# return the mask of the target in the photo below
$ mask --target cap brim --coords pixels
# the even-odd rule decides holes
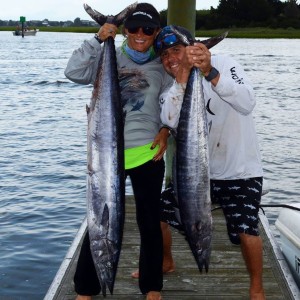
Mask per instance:
[[[154,45],[154,49],[157,54],[160,55],[163,51],[178,45],[183,45],[185,46],[182,42],[178,41],[174,43],[169,45],[164,45],[161,49],[157,49],[156,44]]]
[[[159,24],[153,22],[147,18],[147,19],[130,19],[124,24],[125,28],[130,28],[143,27],[158,28],[160,27]]]

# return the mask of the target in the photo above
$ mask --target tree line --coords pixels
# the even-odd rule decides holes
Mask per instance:
[[[208,29],[229,28],[258,27],[281,28],[291,28],[300,29],[300,4],[297,3],[297,0],[288,0],[284,2],[278,0],[220,0],[216,9],[212,7],[208,10],[196,10],[196,24],[195,29],[198,30]],[[48,26],[70,26],[83,27],[98,26],[95,22],[91,21],[91,22],[84,21],[76,17],[74,21],[48,21]],[[167,10],[160,11],[162,27],[167,24]],[[0,20],[0,26],[16,26],[20,22],[11,20],[7,22]],[[42,21],[27,21],[27,26],[44,26]]]
[[[208,11],[196,11],[196,29],[211,29],[237,27],[259,27],[282,28],[291,28],[300,29],[300,6],[297,2],[297,0],[289,0],[285,2],[281,2],[280,0],[220,0],[217,9],[212,8]]]
[[[279,0],[220,0],[217,8],[210,7],[210,10],[200,10],[196,11],[196,23],[195,30],[241,27],[259,27],[282,28],[291,28],[300,29],[300,4],[297,4],[297,0],[287,0],[286,2],[282,2]],[[160,12],[163,26],[167,25],[167,10]]]

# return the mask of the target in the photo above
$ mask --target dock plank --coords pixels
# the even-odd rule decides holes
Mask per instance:
[[[213,234],[211,259],[208,273],[200,273],[184,236],[172,228],[173,245],[172,250],[176,266],[175,272],[164,275],[164,287],[162,293],[164,300],[224,299],[225,300],[244,299],[248,299],[249,278],[239,246],[232,245],[227,236],[225,221],[221,210],[214,210],[213,215],[214,227]],[[107,295],[106,299],[119,300],[136,300],[140,300],[145,299],[145,296],[141,295],[138,286],[138,280],[132,279],[130,273],[138,268],[139,242],[139,234],[135,219],[135,206],[132,196],[126,196],[126,218],[124,232],[122,249],[120,257],[118,270],[113,295]],[[263,241],[263,257],[264,261],[263,272],[264,287],[267,299],[280,300],[296,299],[289,289],[287,281],[278,265],[277,259],[275,257],[274,250],[262,225],[260,223],[260,230]],[[68,300],[75,299],[76,295],[74,291],[73,278],[78,258],[81,242],[66,271],[66,273],[52,299],[57,300]],[[102,294],[93,298],[94,300],[103,299]]]

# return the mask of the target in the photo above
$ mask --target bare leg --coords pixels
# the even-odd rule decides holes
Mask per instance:
[[[265,296],[264,292],[262,279],[263,267],[263,260],[262,256],[263,250],[261,237],[257,236],[248,235],[243,233],[244,234],[240,234],[241,244],[241,248],[244,259],[250,276],[250,300],[265,300]]]
[[[172,242],[172,237],[170,228],[168,224],[164,222],[160,222],[161,226],[162,233],[163,239],[163,273],[170,273],[175,271],[175,264],[173,259],[171,250]],[[131,273],[132,278],[139,278],[139,271],[137,270]]]
[[[175,264],[173,259],[171,250],[172,242],[172,237],[170,228],[168,224],[163,222],[160,222],[161,226],[163,238],[163,255],[164,253],[163,262],[163,273],[167,273],[174,272],[175,268]]]
[[[90,296],[77,295],[76,300],[92,300],[92,297]]]

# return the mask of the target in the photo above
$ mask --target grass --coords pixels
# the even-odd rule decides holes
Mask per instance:
[[[265,28],[261,27],[259,28],[235,28],[225,29],[203,30],[196,30],[196,36],[207,37],[217,36],[226,31],[229,31],[228,37],[231,38],[279,38],[300,39],[300,29],[289,28],[287,29],[277,29]],[[63,32],[86,33],[95,33],[98,31],[98,27],[40,27],[38,31],[45,32]],[[0,27],[0,31],[14,31],[16,27]]]
[[[229,33],[227,37],[232,38],[280,38],[299,39],[300,37],[300,29],[295,29],[291,28],[287,29],[280,29],[260,28],[229,28],[231,29],[205,30],[206,31],[198,30],[196,32],[196,36],[209,37],[216,36],[225,31],[229,31]]]

